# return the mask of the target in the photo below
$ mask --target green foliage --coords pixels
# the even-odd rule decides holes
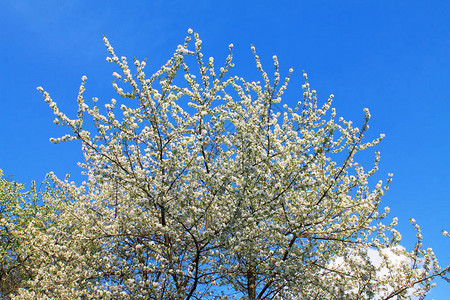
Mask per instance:
[[[13,181],[8,181],[3,175],[2,169],[0,172],[0,265],[0,295],[3,297],[15,292],[24,282],[32,277],[32,273],[29,268],[32,255],[27,250],[22,232],[26,228],[32,223],[36,213],[34,200],[35,190],[33,184],[31,192],[23,192],[24,186]]]

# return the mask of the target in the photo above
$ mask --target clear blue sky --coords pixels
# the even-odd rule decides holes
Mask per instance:
[[[280,61],[280,68],[286,72],[292,66],[296,71],[284,102],[293,105],[298,101],[302,68],[309,74],[310,82],[323,100],[333,92],[338,114],[357,123],[362,121],[364,106],[373,113],[369,137],[385,132],[386,138],[379,148],[382,159],[380,174],[394,173],[394,180],[383,204],[391,206],[391,216],[398,216],[405,246],[412,247],[414,234],[407,220],[413,216],[423,229],[425,245],[433,247],[442,263],[449,263],[450,241],[440,235],[442,229],[450,230],[450,157],[450,106],[450,32],[450,1],[301,1],[55,1],[22,1],[0,1],[0,102],[0,169],[19,182],[41,181],[47,172],[53,171],[60,177],[69,172],[80,179],[76,162],[82,160],[80,146],[77,142],[57,145],[50,144],[49,138],[64,134],[65,130],[53,124],[53,115],[35,87],[43,86],[59,104],[62,110],[74,115],[76,108],[76,96],[82,74],[88,77],[87,96],[108,99],[113,96],[111,84],[114,67],[105,61],[107,54],[101,36],[107,36],[119,55],[141,59],[148,57],[149,69],[157,68],[169,58],[178,44],[182,43],[189,27],[199,32],[207,56],[214,56],[219,63],[226,57],[228,44],[235,44],[236,73],[251,80],[257,80],[249,44],[254,44],[267,69],[271,70],[271,58],[275,53]],[[449,299],[450,285],[439,280],[438,286],[427,299]]]

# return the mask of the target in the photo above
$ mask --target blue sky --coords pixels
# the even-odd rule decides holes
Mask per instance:
[[[282,101],[293,106],[299,100],[302,69],[308,73],[311,85],[324,101],[333,92],[338,114],[357,123],[363,120],[363,108],[368,106],[372,115],[369,137],[385,133],[387,138],[377,148],[381,153],[380,175],[384,177],[389,172],[394,173],[394,180],[383,204],[391,207],[391,216],[398,216],[406,248],[411,247],[415,236],[407,219],[414,217],[423,230],[425,245],[433,248],[442,263],[449,263],[450,241],[441,237],[440,230],[450,230],[450,180],[448,150],[450,146],[449,90],[450,76],[450,22],[448,17],[450,2],[443,1],[216,1],[0,1],[0,40],[0,90],[1,94],[0,127],[0,167],[6,175],[20,182],[41,181],[47,172],[53,171],[60,176],[71,172],[75,179],[80,178],[76,162],[83,160],[78,142],[54,145],[49,142],[49,137],[57,137],[67,132],[52,123],[54,116],[35,87],[43,86],[64,111],[73,116],[76,110],[76,97],[82,74],[88,77],[86,96],[107,100],[114,95],[111,84],[114,66],[105,61],[107,54],[101,36],[106,35],[119,55],[141,59],[148,57],[149,69],[154,70],[166,61],[183,40],[190,26],[198,32],[204,43],[205,56],[215,56],[217,62],[225,60],[229,43],[234,43],[236,73],[250,80],[258,80],[249,44],[254,44],[268,71],[271,67],[271,58],[275,53],[285,74],[290,67],[296,69],[288,92]],[[427,299],[445,299],[450,293],[450,285],[438,280],[438,286]]]

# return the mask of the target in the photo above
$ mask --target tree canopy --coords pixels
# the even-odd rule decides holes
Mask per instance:
[[[189,34],[165,65],[148,77],[144,72],[146,61],[134,59],[130,65],[125,57],[118,57],[105,36],[104,41],[109,53],[108,62],[117,64],[121,74],[114,72],[113,86],[119,97],[97,107],[98,98],[87,101],[84,95],[87,78],[83,76],[78,95],[78,114],[73,119],[61,111],[44,88],[39,88],[56,117],[55,123],[69,128],[69,134],[51,140],[56,143],[72,140],[81,141],[85,161],[80,164],[87,179],[80,185],[50,174],[51,186],[41,196],[49,212],[39,226],[27,226],[30,237],[27,245],[38,257],[37,269],[25,287],[19,287],[14,295],[17,299],[38,298],[125,299],[225,299],[234,297],[248,299],[402,299],[424,296],[432,286],[432,279],[447,274],[449,267],[440,267],[431,248],[422,248],[420,228],[415,224],[418,240],[412,252],[400,246],[401,234],[394,228],[398,220],[386,221],[389,209],[380,207],[382,198],[391,180],[372,182],[381,156],[376,151],[373,164],[368,168],[356,160],[356,153],[376,146],[384,136],[368,141],[363,137],[369,128],[370,112],[364,108],[365,118],[360,127],[338,115],[332,104],[333,96],[320,103],[305,74],[300,100],[294,108],[282,102],[292,71],[282,80],[277,57],[273,57],[274,71],[271,77],[264,69],[254,47],[252,49],[261,81],[248,81],[241,77],[229,75],[233,66],[233,44],[222,67],[217,68],[213,58],[204,59],[199,35],[189,30]]]

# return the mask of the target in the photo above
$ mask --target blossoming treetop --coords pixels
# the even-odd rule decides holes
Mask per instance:
[[[391,180],[370,187],[369,179],[378,169],[379,153],[375,154],[374,165],[366,171],[355,159],[355,154],[380,143],[382,136],[372,141],[363,140],[371,114],[365,109],[365,120],[360,128],[338,116],[332,105],[332,97],[320,104],[315,90],[311,89],[305,73],[302,99],[294,108],[282,103],[292,70],[285,79],[281,79],[277,57],[273,57],[275,71],[272,78],[264,70],[253,46],[252,51],[263,82],[247,81],[243,78],[228,75],[233,65],[232,44],[223,68],[216,68],[213,58],[205,59],[201,50],[202,40],[190,30],[184,44],[179,46],[167,63],[149,77],[143,72],[147,62],[133,59],[134,72],[125,57],[118,58],[106,37],[104,41],[110,55],[106,60],[118,65],[121,74],[114,72],[113,86],[119,97],[100,107],[84,99],[86,76],[82,81],[78,96],[78,114],[74,119],[61,112],[48,93],[39,88],[56,117],[55,123],[68,127],[71,133],[51,141],[81,140],[86,162],[80,164],[88,178],[80,185],[52,177],[62,193],[47,194],[46,201],[58,207],[58,222],[49,223],[50,230],[43,232],[45,243],[71,246],[47,248],[32,244],[46,258],[34,280],[27,289],[19,290],[22,296],[142,299],[204,299],[236,295],[251,299],[373,299],[405,298],[413,295],[422,296],[429,290],[433,277],[442,276],[449,270],[439,266],[431,249],[423,250],[420,239],[411,253],[398,245],[402,237],[394,227],[398,221],[384,223],[388,211],[380,212],[380,201]],[[383,261],[377,266],[369,256],[369,251],[377,251]],[[387,252],[405,257],[405,263],[394,264]]]

